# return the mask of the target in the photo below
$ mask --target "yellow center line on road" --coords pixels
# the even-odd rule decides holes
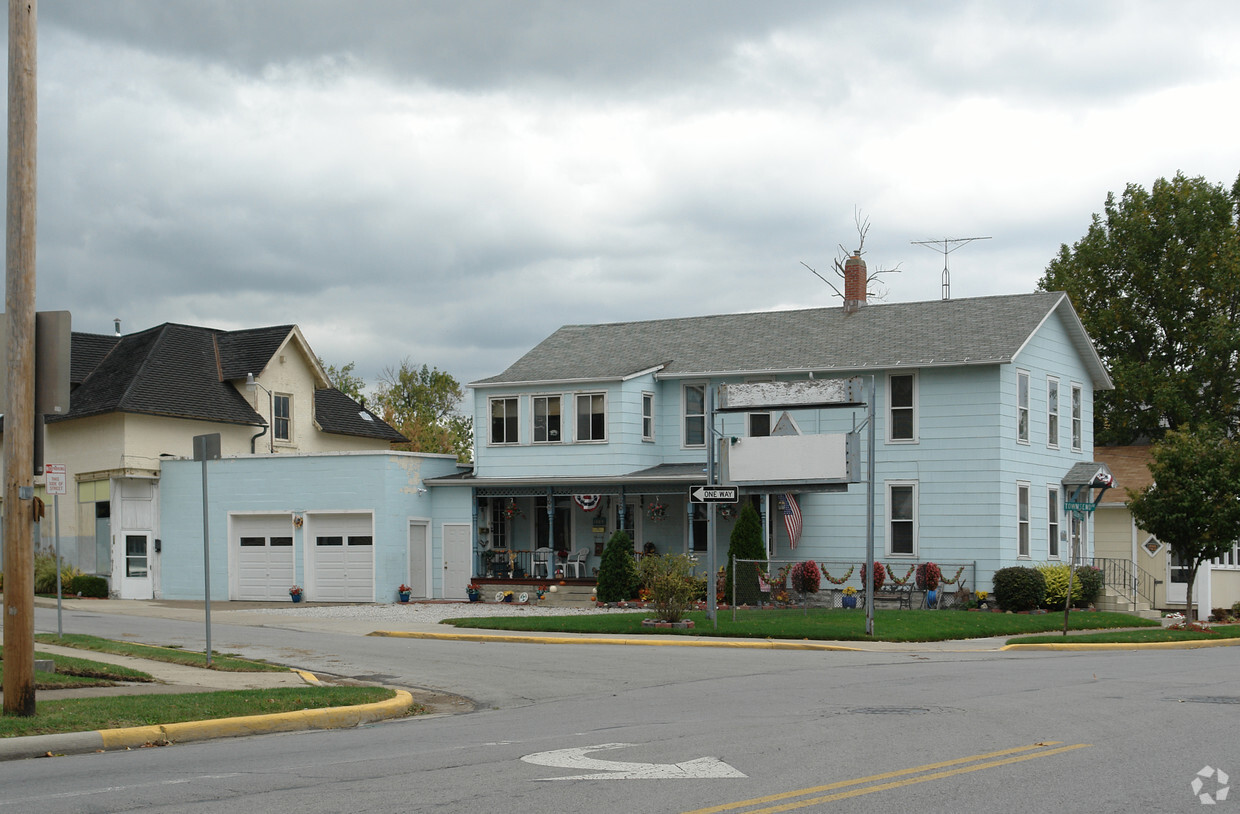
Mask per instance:
[[[1090,746],[1092,744],[1078,744],[1049,749],[1043,748],[1061,743],[1052,741],[961,758],[793,791],[684,812],[682,814],[716,814],[768,803],[777,802],[838,789],[849,790],[808,799],[801,799],[771,807],[751,809],[744,814],[772,814],[929,781],[1063,753]],[[874,785],[863,785],[901,777],[905,779]],[[932,771],[952,766],[958,767],[942,771]]]

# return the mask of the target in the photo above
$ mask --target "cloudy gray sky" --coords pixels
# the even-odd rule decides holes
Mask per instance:
[[[580,0],[419,2],[399,0],[45,0],[39,7],[39,309],[70,309],[76,330],[110,333],[114,316],[128,333],[167,321],[231,328],[295,322],[328,363],[354,362],[368,382],[406,358],[446,370],[465,382],[497,373],[560,325],[839,304],[801,262],[826,273],[841,244],[854,247],[856,209],[872,223],[865,247],[870,265],[902,269],[885,277],[888,302],[939,299],[943,257],[913,240],[989,236],[951,254],[951,293],[955,298],[1031,290],[1060,245],[1081,238],[1109,191],[1181,172],[1230,186],[1240,171],[1240,4],[1232,2],[871,2]]]

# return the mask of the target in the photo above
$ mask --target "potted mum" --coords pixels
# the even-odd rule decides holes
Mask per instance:
[[[857,590],[851,586],[847,586],[842,591],[842,597],[841,601],[843,609],[855,609],[857,605]]]
[[[410,600],[412,588],[409,586],[403,583],[398,588],[399,601],[402,603],[408,603]]]
[[[918,565],[916,569],[916,582],[919,589],[926,591],[925,603],[927,607],[934,607],[937,597],[936,592],[942,577],[940,568],[934,562],[927,562]]]
[[[289,590],[289,592],[292,602],[299,603],[303,600],[303,589],[297,585],[293,585]]]

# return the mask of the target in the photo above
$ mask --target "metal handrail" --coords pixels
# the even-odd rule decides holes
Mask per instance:
[[[1104,584],[1131,598],[1135,606],[1138,597],[1146,600],[1152,607],[1155,603],[1155,586],[1161,582],[1152,575],[1129,560],[1115,558],[1092,558],[1086,562],[1103,572]]]

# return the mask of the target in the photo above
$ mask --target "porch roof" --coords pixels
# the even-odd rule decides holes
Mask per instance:
[[[691,463],[666,463],[617,475],[593,476],[571,476],[477,477],[472,472],[424,480],[428,486],[457,486],[466,485],[495,494],[517,495],[544,495],[549,490],[556,495],[581,494],[618,494],[622,488],[637,487],[644,493],[663,491],[680,491],[690,485],[706,483],[706,466],[704,462]]]

